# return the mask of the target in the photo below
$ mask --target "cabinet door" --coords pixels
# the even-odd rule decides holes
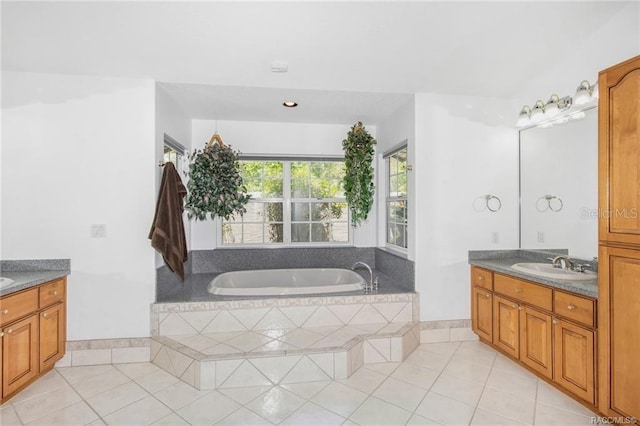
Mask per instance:
[[[40,362],[39,371],[41,372],[52,368],[57,361],[64,355],[65,349],[65,331],[66,325],[64,304],[60,303],[51,307],[40,313],[40,325],[39,358]]]
[[[639,390],[640,372],[640,250],[601,247],[600,253],[598,314],[599,328],[598,344],[599,380],[599,409],[612,416],[623,416],[640,418],[640,394]]]
[[[601,241],[640,244],[640,170],[640,92],[640,56],[601,72],[599,79],[600,98],[599,103],[599,196],[600,204],[599,237]]]
[[[595,389],[594,374],[594,332],[581,327],[561,320],[554,320],[554,380],[563,387],[591,404],[595,402],[594,393]]]
[[[493,320],[492,310],[493,306],[492,293],[484,288],[472,287],[472,329],[481,338],[491,342],[492,340],[492,332],[493,328],[492,324]]]
[[[525,364],[534,370],[552,380],[552,320],[551,316],[536,310],[529,307],[520,307],[520,360]]]
[[[494,345],[503,350],[504,352],[517,359],[519,356],[519,307],[517,303],[502,297],[494,295],[493,318],[493,341]]]
[[[6,397],[28,382],[38,374],[38,315],[35,314],[22,320],[7,326],[3,330],[4,334],[2,343],[3,345],[3,357],[2,361],[3,371],[2,379],[3,383],[3,397]]]

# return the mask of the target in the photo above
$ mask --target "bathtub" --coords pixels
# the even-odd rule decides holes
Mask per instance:
[[[365,280],[358,274],[348,269],[326,268],[311,268],[307,269],[276,269],[226,272],[220,275],[209,283],[208,292],[216,295],[233,296],[299,295],[307,294],[347,292],[362,290]]]

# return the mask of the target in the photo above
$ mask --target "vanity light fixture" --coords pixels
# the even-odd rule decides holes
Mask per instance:
[[[521,129],[535,126],[546,127],[550,127],[556,124],[565,123],[571,119],[576,119],[584,117],[583,110],[590,108],[596,104],[599,96],[598,91],[597,82],[593,85],[585,80],[580,83],[576,93],[575,97],[567,96],[561,98],[556,94],[552,94],[546,104],[540,100],[536,101],[532,109],[527,105],[523,106],[520,112],[515,126]]]
[[[283,106],[289,108],[294,108],[298,106],[298,103],[294,101],[285,101],[284,103],[283,101]]]

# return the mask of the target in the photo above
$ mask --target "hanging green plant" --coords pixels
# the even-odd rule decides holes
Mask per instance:
[[[374,157],[374,148],[376,141],[368,132],[364,127],[362,123],[358,122],[351,129],[348,133],[346,138],[342,143],[345,156],[345,175],[343,181],[343,185],[346,199],[350,208],[352,226],[358,226],[362,220],[366,220],[372,207],[375,188],[374,181],[374,170],[372,165]]]
[[[236,214],[243,215],[246,211],[245,206],[250,198],[244,185],[238,161],[238,153],[229,146],[224,145],[219,135],[215,134],[207,146],[202,150],[197,150],[190,156],[189,175],[189,180],[187,184],[188,193],[185,206],[189,219],[205,220],[208,213],[212,219],[217,216],[227,220]]]

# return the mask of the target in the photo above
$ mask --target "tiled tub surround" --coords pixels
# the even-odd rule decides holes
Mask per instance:
[[[239,386],[309,382],[318,380],[341,379],[349,377],[364,364],[404,360],[420,344],[420,331],[417,293],[396,294],[242,300],[223,302],[163,303],[152,305],[151,319],[152,327],[151,357],[153,363],[198,389],[234,388]]]
[[[12,284],[0,289],[0,296],[6,295],[33,287],[46,282],[61,278],[70,274],[70,259],[32,259],[30,260],[4,260],[0,261],[0,276],[14,280]]]
[[[355,262],[362,261],[373,267],[374,276],[379,278],[379,294],[394,294],[414,291],[414,262],[384,250],[376,248],[337,247],[317,248],[283,248],[246,249],[242,248],[193,251],[189,253],[189,260],[185,265],[186,278],[183,284],[164,266],[157,270],[157,287],[156,298],[157,302],[222,301],[242,299],[238,296],[223,296],[213,295],[207,292],[207,285],[220,273],[231,271],[265,269],[310,268],[350,268]],[[359,269],[355,271],[369,281],[367,270]],[[363,292],[353,292],[348,295],[357,295]]]
[[[487,269],[496,272],[501,273],[557,288],[580,294],[594,298],[598,298],[598,290],[597,279],[582,281],[576,281],[564,280],[541,277],[516,270],[510,267],[514,264],[523,262],[550,263],[548,258],[567,253],[567,250],[540,251],[536,250],[521,250],[514,250],[474,251],[469,251],[469,264]],[[597,262],[590,260],[578,259],[580,263],[591,265],[591,270],[597,271]]]

